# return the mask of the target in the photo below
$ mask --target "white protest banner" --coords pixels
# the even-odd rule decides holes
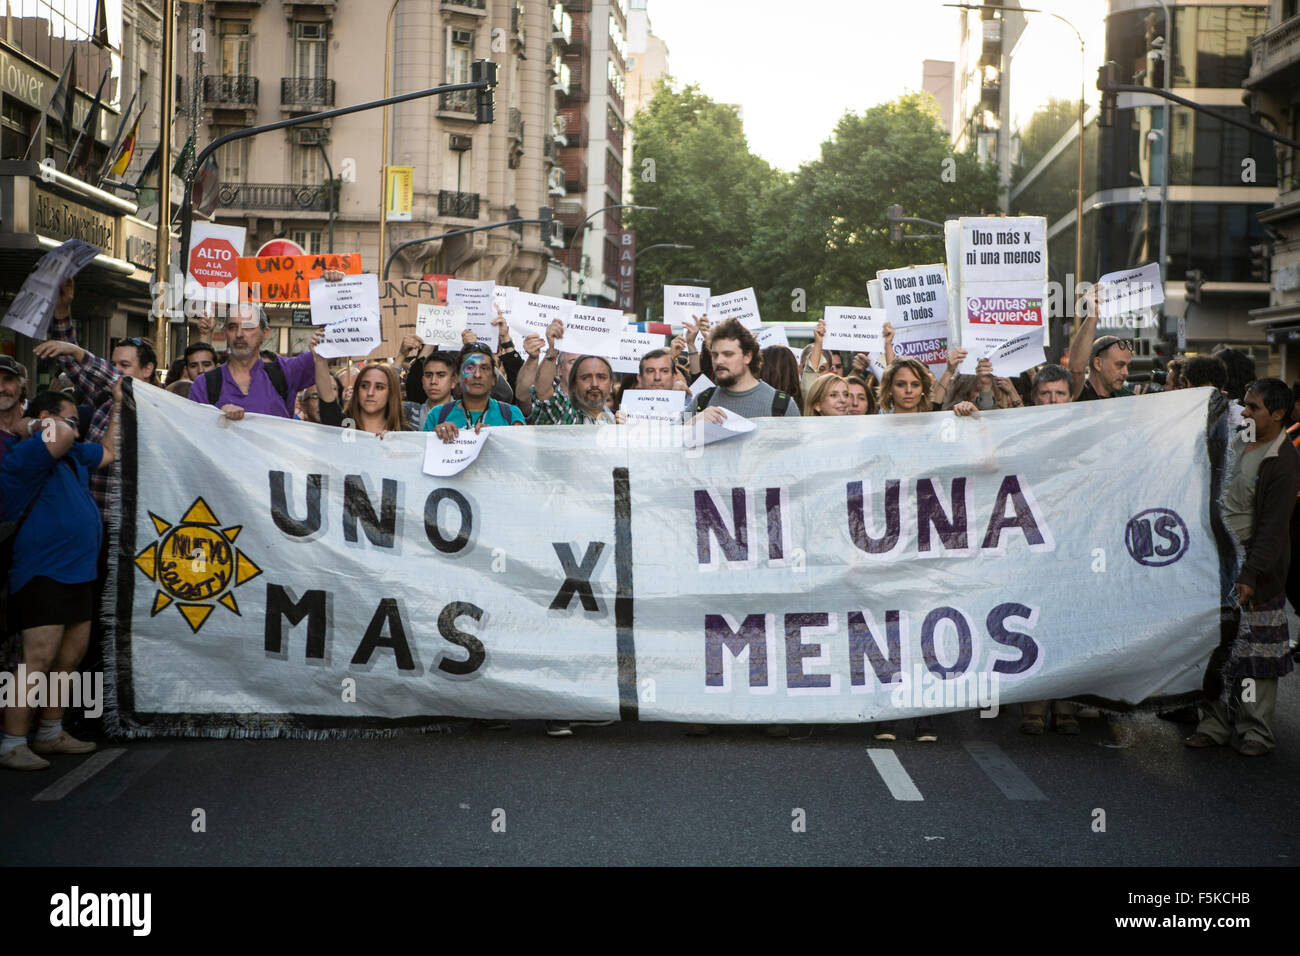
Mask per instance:
[[[467,317],[463,307],[434,305],[420,302],[417,306],[416,335],[427,345],[435,345],[444,350],[459,351],[463,345],[462,331],[467,327]]]
[[[1046,281],[1047,267],[1046,219],[1041,217],[963,217],[960,221],[960,280],[964,292],[968,283],[1025,281],[1032,280]]]
[[[663,347],[663,336],[655,333],[643,333],[626,330],[620,333],[617,352],[604,356],[610,359],[613,372],[617,374],[638,373],[640,358],[648,352]]]
[[[945,266],[937,264],[903,269],[881,271],[877,273],[885,317],[897,330],[907,324],[948,323],[948,297]]]
[[[783,325],[764,325],[758,329],[753,331],[760,350],[775,346],[789,346],[787,334]]]
[[[702,318],[707,316],[709,311],[710,289],[702,287],[667,285],[663,287],[664,301],[664,322],[673,325],[683,325],[687,322],[694,322],[697,317]]]
[[[32,272],[27,276],[0,324],[33,339],[46,340],[55,302],[64,281],[75,276],[99,255],[99,249],[81,240],[70,239],[41,257]]]
[[[1213,483],[1222,479],[1223,416],[1209,417],[1211,389],[1187,389],[1123,401],[1037,406],[967,419],[950,416],[846,416],[833,429],[803,418],[768,418],[750,434],[697,449],[630,446],[638,431],[681,437],[689,430],[608,425],[495,429],[472,467],[445,479],[422,474],[427,435],[398,432],[382,437],[256,414],[218,428],[221,412],[160,389],[139,387],[122,408],[121,482],[113,483],[110,581],[116,596],[106,627],[106,730],[129,735],[317,735],[434,716],[735,723],[862,723],[974,708],[973,690],[1001,704],[1083,698],[1119,711],[1199,694],[1209,655],[1219,641],[1220,570],[1232,566],[1231,542],[1216,543]],[[596,541],[606,553],[574,589],[573,570]],[[343,678],[363,676],[365,693],[340,695]],[[515,573],[493,573],[503,548]],[[939,423],[953,425],[953,440],[937,440]],[[541,493],[547,508],[519,508]]]
[[[753,331],[761,327],[761,319],[753,287],[719,296],[712,296],[709,301],[709,320],[712,327],[724,321],[735,318],[744,326]]]
[[[312,325],[328,326],[346,322],[353,325],[364,324],[373,321],[378,327],[380,319],[378,276],[374,274],[348,275],[336,282],[329,282],[323,279],[311,279],[308,286]]]
[[[622,394],[620,401],[620,411],[625,413],[627,423],[652,422],[667,424],[680,424],[687,396],[687,392],[672,390],[644,389],[627,389]]]
[[[823,351],[840,351],[867,352],[877,357],[884,349],[883,327],[885,316],[885,309],[829,306],[825,308],[823,320],[827,329],[822,341]]]
[[[527,293],[520,291],[514,295],[510,323],[513,338],[517,349],[522,352],[525,338],[529,335],[537,335],[545,339],[547,329],[552,321],[558,319],[563,322],[567,322],[571,315],[575,306],[573,301],[548,296],[537,293]]]
[[[212,303],[233,304],[238,301],[239,286],[237,273],[238,259],[244,255],[247,228],[200,221],[192,226],[190,250],[184,292],[185,297],[191,300]]]
[[[466,311],[466,327],[476,335],[478,340],[488,345],[494,352],[497,348],[499,336],[496,326],[492,324],[496,316],[494,305],[495,282],[491,280],[478,282],[453,279],[447,281],[447,304],[451,306],[462,306]]]
[[[576,306],[564,324],[564,336],[555,343],[561,351],[584,355],[610,356],[618,354],[620,347],[620,338],[627,325],[621,310],[581,306]]]
[[[990,352],[988,356],[992,364],[992,373],[995,377],[1010,378],[1046,362],[1043,340],[1044,330],[1041,326],[1006,341]]]
[[[423,474],[433,477],[449,477],[460,473],[477,459],[491,431],[486,428],[478,431],[471,429],[458,429],[456,438],[451,442],[445,442],[433,432],[428,432],[422,469]]]
[[[1130,318],[1126,324],[1125,318],[1152,309],[1165,301],[1158,263],[1152,263],[1136,269],[1110,273],[1102,276],[1098,279],[1101,300],[1098,325],[1102,327],[1133,326],[1137,324]],[[1141,321],[1142,326],[1146,324],[1145,315]]]

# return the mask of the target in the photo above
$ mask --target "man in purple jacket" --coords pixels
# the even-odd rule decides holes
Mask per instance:
[[[232,421],[241,420],[247,411],[290,419],[295,403],[296,394],[315,382],[314,356],[309,350],[289,359],[278,357],[273,362],[263,360],[261,348],[269,333],[267,316],[262,308],[252,303],[240,303],[232,308],[225,325],[228,348],[227,363],[197,378],[188,394],[191,401],[215,405]],[[209,381],[219,384],[214,401],[210,396]]]

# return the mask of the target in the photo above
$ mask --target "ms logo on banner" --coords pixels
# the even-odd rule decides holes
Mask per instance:
[[[1160,567],[1173,564],[1187,552],[1190,542],[1190,536],[1186,524],[1176,512],[1162,507],[1143,511],[1129,520],[1126,531],[1126,546],[1131,557],[1140,564],[1151,567]]]
[[[151,611],[153,617],[174,603],[193,631],[197,633],[218,602],[236,614],[240,614],[233,590],[261,574],[261,569],[245,554],[235,547],[234,543],[243,527],[238,525],[223,527],[204,500],[199,496],[176,525],[150,512],[149,516],[160,538],[141,551],[134,559],[137,567],[158,585]]]

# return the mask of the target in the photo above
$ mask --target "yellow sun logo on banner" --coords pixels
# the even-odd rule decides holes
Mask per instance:
[[[158,583],[151,612],[151,618],[173,603],[196,634],[218,603],[240,615],[233,589],[260,575],[262,571],[248,556],[233,545],[243,526],[223,527],[203,499],[198,497],[177,524],[172,524],[149,511],[149,515],[160,538],[136,555],[134,563],[145,575]]]

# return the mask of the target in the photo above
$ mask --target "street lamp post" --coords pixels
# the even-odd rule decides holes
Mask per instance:
[[[602,213],[612,209],[633,209],[647,211],[657,211],[657,207],[649,207],[633,204],[615,204],[600,208],[587,217],[579,228],[571,235],[566,252],[566,260],[570,267],[566,297],[572,296],[573,266],[572,255],[573,243],[579,234],[584,234],[591,221]]]
[[[467,234],[520,224],[531,224],[548,223],[553,220],[548,216],[540,216],[534,219],[521,218],[452,231],[431,236],[408,240],[397,245],[384,262],[382,277],[386,282],[393,261],[402,250],[411,246],[419,244]],[[541,207],[549,211],[550,207]]]
[[[1080,46],[1081,65],[1078,119],[1076,221],[1075,236],[1075,283],[1081,282],[1082,266],[1084,153],[1086,69],[1086,45],[1081,33],[1073,23],[1064,17],[1051,11],[1039,9],[1017,7],[995,8],[972,4],[948,3],[943,6],[971,10],[997,9],[1006,12],[1046,14],[1066,24],[1075,34]],[[1074,321],[1076,330],[1079,321],[1078,310],[1074,309]]]

